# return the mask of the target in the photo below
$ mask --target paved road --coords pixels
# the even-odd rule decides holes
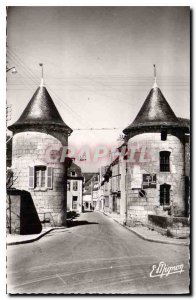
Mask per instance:
[[[73,227],[53,231],[38,241],[27,244],[12,246],[8,246],[7,255],[7,271],[8,293],[116,293],[120,294],[129,293],[137,294],[188,293],[189,289],[188,262],[188,247],[184,246],[169,245],[145,241],[141,239],[109,218],[97,212],[89,212],[81,215]],[[167,276],[151,278],[149,275],[153,265],[158,265],[161,261],[170,266],[178,264],[184,264],[184,272],[173,274]]]

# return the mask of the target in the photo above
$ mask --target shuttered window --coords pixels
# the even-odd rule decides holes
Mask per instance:
[[[42,188],[46,186],[46,166],[35,166],[35,187],[38,188]]]
[[[52,167],[40,166],[35,166],[33,167],[29,167],[29,188],[47,188],[52,189],[53,185],[53,172]]]

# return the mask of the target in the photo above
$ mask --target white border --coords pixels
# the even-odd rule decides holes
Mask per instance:
[[[5,137],[6,103],[5,101],[6,97],[6,72],[2,72],[2,70],[6,70],[6,59],[5,61],[6,53],[6,6],[190,6],[194,13],[195,5],[196,1],[190,0],[191,1],[177,0],[165,0],[143,1],[139,0],[135,1],[125,0],[94,0],[90,1],[76,0],[66,0],[68,1],[60,0],[36,0],[32,1],[10,0],[2,0],[0,4],[0,35],[1,39],[0,48],[0,93],[0,143],[1,147],[0,166],[1,166],[0,179],[1,194],[0,209],[0,246],[0,293],[1,299],[7,299],[5,287],[6,283],[6,263],[5,230],[5,211],[6,213],[5,204],[5,199],[6,195],[5,190],[5,172],[6,168],[5,159]],[[196,86],[195,78],[193,77],[192,88],[193,86],[192,95],[192,116],[195,115],[194,94],[194,86]],[[193,34],[192,39],[194,43],[192,49],[192,53],[194,56],[195,42],[195,31],[194,20],[193,20],[192,28]],[[192,224],[193,234],[193,238],[195,241],[195,235],[194,224]],[[192,57],[193,67],[193,74],[195,69],[194,57]],[[193,282],[192,287],[196,286],[195,283],[195,276],[193,276]],[[196,216],[195,211],[196,204],[194,207],[194,211],[191,215]],[[195,182],[193,178],[192,188],[195,186]],[[194,193],[191,201],[194,203]],[[192,266],[194,272],[195,266],[196,265]],[[194,128],[195,130],[195,122],[193,122]],[[21,298],[26,299],[26,295]],[[41,296],[33,296],[36,297],[41,298]],[[192,145],[192,149],[194,149],[194,145]],[[55,298],[58,296],[54,296],[51,298]],[[123,296],[119,296],[119,298],[123,298]],[[64,297],[69,298],[69,295]],[[194,242],[193,244],[193,250],[194,248]],[[101,296],[104,298],[107,296]],[[195,169],[195,162],[194,167]]]

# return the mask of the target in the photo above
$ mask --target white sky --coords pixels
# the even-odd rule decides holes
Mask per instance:
[[[10,7],[8,11],[7,43],[8,47],[7,56],[8,66],[16,66],[18,73],[14,75],[9,71],[7,81],[7,98],[8,104],[12,104],[12,118],[9,125],[18,119],[39,84],[41,71],[38,62],[44,63],[44,74],[46,86],[54,101],[64,121],[72,128],[89,128],[116,127],[121,129],[112,131],[74,131],[69,140],[78,149],[84,144],[94,148],[97,145],[106,144],[110,146],[116,144],[118,136],[127,125],[132,122],[145,99],[153,83],[153,64],[156,63],[157,69],[158,84],[167,100],[177,116],[189,117],[189,94],[190,51],[189,46],[189,7],[184,7],[53,7]],[[84,167],[85,171],[96,171],[97,165],[91,164]]]

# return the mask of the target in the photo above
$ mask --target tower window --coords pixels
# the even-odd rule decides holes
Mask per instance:
[[[29,188],[45,188],[52,189],[53,183],[53,171],[52,167],[40,166],[35,166],[33,167],[29,167]]]
[[[160,172],[170,172],[170,154],[172,154],[168,151],[161,151],[160,154]]]
[[[170,191],[171,185],[167,184],[163,184],[161,185],[160,186],[160,205],[164,206],[165,205],[170,205]]]
[[[38,166],[36,167],[35,168],[35,187],[45,187],[46,185],[46,167],[44,166]]]

